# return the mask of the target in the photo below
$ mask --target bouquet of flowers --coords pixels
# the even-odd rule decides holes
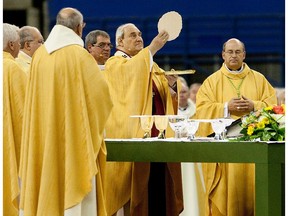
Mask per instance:
[[[253,111],[248,115],[242,117],[242,122],[240,125],[242,128],[240,132],[244,136],[239,137],[238,140],[243,141],[251,141],[255,140],[266,141],[285,141],[285,106],[283,103],[282,105],[270,106],[257,111]]]

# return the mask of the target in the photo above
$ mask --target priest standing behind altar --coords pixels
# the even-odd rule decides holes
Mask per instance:
[[[250,68],[244,61],[246,54],[244,43],[234,37],[223,44],[222,57],[224,62],[221,68],[210,76],[204,81],[197,94],[196,107],[196,117],[199,119],[210,119],[228,117],[236,119],[252,111],[260,109],[267,106],[277,104],[277,100],[275,90],[262,74]],[[206,190],[205,198],[206,208],[205,206],[206,215],[221,216],[250,216],[255,214],[254,208],[255,204],[255,168],[254,164],[212,163],[204,163],[202,165]],[[213,132],[209,124],[200,123],[198,132],[198,136],[207,136]]]
[[[20,209],[23,216],[84,216],[107,215],[104,203],[105,197],[103,189],[105,182],[103,178],[105,173],[106,151],[103,135],[105,125],[112,108],[112,104],[107,83],[95,60],[84,48],[84,44],[81,38],[83,29],[85,25],[82,14],[77,9],[71,8],[64,8],[57,14],[56,23],[43,46],[39,47],[33,56],[30,73],[30,77],[27,84],[27,89],[24,109],[23,132],[20,169],[21,186]]]
[[[187,117],[188,119],[193,117],[192,116],[195,114],[196,110],[196,107],[194,103],[190,98],[189,88],[187,82],[184,77],[179,76],[179,78],[178,78],[181,82],[181,89],[179,95],[178,102],[179,100],[178,107],[178,115],[182,115]]]
[[[109,34],[107,32],[100,30],[93,30],[86,35],[85,40],[85,47],[88,51],[94,58],[99,66],[100,70],[104,70],[105,66],[105,63],[109,58],[111,54],[111,50],[113,47],[112,43],[111,43]]]
[[[149,46],[144,48],[142,36],[140,30],[133,24],[130,23],[119,26],[116,32],[116,43],[117,53],[106,62],[104,74],[108,82],[114,105],[106,129],[107,138],[142,138],[144,133],[140,126],[139,119],[129,117],[132,115],[149,115],[154,114],[161,115],[177,113],[177,76],[165,76],[164,72],[157,64],[153,62],[153,57],[166,43],[169,36],[165,31],[159,33],[152,41]],[[181,177],[181,170],[180,163],[175,163],[107,162],[106,179],[107,210],[109,216],[114,214],[125,205],[125,215],[138,216],[159,215],[178,216],[183,208]],[[166,131],[166,137],[173,137],[173,132],[169,127]],[[152,130],[152,136],[157,136],[158,132],[154,127]]]
[[[197,83],[192,83],[189,88],[189,95],[191,100],[192,100],[194,108],[195,108],[195,113],[196,111],[196,96],[199,89],[201,85],[201,83],[199,83],[195,82]]]

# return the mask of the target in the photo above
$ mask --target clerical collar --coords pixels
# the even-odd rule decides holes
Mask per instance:
[[[233,70],[229,68],[228,68],[226,64],[224,64],[227,70],[232,73],[241,73],[243,71],[244,67],[243,63],[242,66],[238,69],[237,70]]]
[[[104,70],[105,69],[105,65],[98,65],[98,66],[100,70]]]
[[[123,51],[122,50],[118,50],[117,48],[117,50],[114,55],[115,56],[122,56],[122,57],[130,59],[132,57]]]
[[[25,53],[24,51],[20,50],[18,55],[21,53],[21,55],[25,56],[25,58],[29,58],[27,59],[32,60],[32,57]],[[20,56],[18,56],[18,57],[19,57]],[[29,62],[29,64],[30,64],[30,63]]]
[[[83,47],[84,45],[84,43],[82,39],[71,29],[65,26],[58,24],[56,24],[52,29],[49,35],[44,44],[45,47],[48,53],[50,54],[57,50],[70,45],[79,45]]]
[[[186,107],[181,107],[179,106],[178,108],[179,110],[184,111],[188,108],[188,104]]]

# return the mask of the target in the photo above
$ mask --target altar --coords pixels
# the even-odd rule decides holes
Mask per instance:
[[[182,139],[154,139],[105,139],[107,150],[107,161],[114,161],[152,162],[204,162],[255,163],[255,197],[256,216],[281,216],[285,214],[285,142],[240,142],[214,141],[207,139],[193,141],[189,141]]]

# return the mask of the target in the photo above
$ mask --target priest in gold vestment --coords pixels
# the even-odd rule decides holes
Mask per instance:
[[[18,181],[18,172],[20,160],[20,155],[22,131],[23,110],[24,106],[25,94],[27,78],[25,73],[15,60],[18,54],[20,47],[19,43],[20,39],[18,33],[19,29],[17,26],[5,23],[3,25],[3,193],[3,216],[18,216],[19,208],[19,195],[20,193]]]
[[[21,66],[28,76],[28,74],[30,69],[30,65],[32,60],[32,57],[36,50],[43,44],[44,40],[42,35],[39,30],[35,27],[31,26],[22,26],[19,32],[21,48],[19,52],[18,56],[16,59],[17,63]]]
[[[244,45],[239,39],[232,38],[223,45],[222,55],[224,62],[221,68],[210,76],[204,81],[197,94],[196,105],[196,117],[199,119],[210,119],[228,117],[236,119],[254,110],[257,110],[267,106],[276,104],[277,102],[275,91],[274,89],[263,75],[249,68],[247,64],[243,62],[246,54]],[[255,214],[254,209],[255,183],[255,169],[254,164],[211,163],[207,164],[202,164],[205,184],[206,188],[205,200],[206,204],[205,211],[207,216],[211,215],[216,216],[251,216]],[[211,128],[210,124],[201,123],[198,132],[198,136],[206,136],[214,132]]]
[[[133,24],[129,23],[119,27],[116,32],[116,43],[117,53],[106,62],[104,74],[108,82],[114,105],[106,127],[106,132],[107,138],[142,138],[144,133],[140,126],[139,119],[130,117],[131,115],[172,114],[177,112],[176,87],[177,77],[166,77],[161,69],[154,63],[152,58],[155,53],[163,47],[168,38],[167,32],[159,33],[152,41],[148,47],[143,48],[143,41],[140,30]],[[160,198],[154,202],[157,206],[152,207],[151,200],[156,198],[157,195],[153,197],[149,196],[151,190],[152,163],[111,162],[107,162],[107,182],[105,191],[107,196],[107,210],[109,216],[115,214],[119,209],[125,205],[124,210],[130,203],[130,214],[125,211],[125,215],[139,216],[158,215],[176,216],[182,211],[183,206],[180,163],[154,163],[154,167],[159,166],[163,175],[157,176],[163,180],[158,186],[163,190],[157,194],[162,195],[162,206],[158,205]],[[167,138],[173,136],[173,132],[168,127],[166,134]],[[157,131],[152,129],[152,135],[157,136]]]
[[[84,26],[82,13],[73,8],[64,8],[58,13],[56,24],[51,31],[44,45],[38,48],[33,57],[31,65],[30,76],[28,82],[24,109],[23,132],[20,169],[21,186],[20,209],[23,216],[107,216],[104,203],[105,197],[103,189],[105,182],[104,177],[105,173],[106,151],[103,134],[105,125],[113,105],[111,99],[107,83],[96,62],[83,46],[84,44],[81,38]]]

